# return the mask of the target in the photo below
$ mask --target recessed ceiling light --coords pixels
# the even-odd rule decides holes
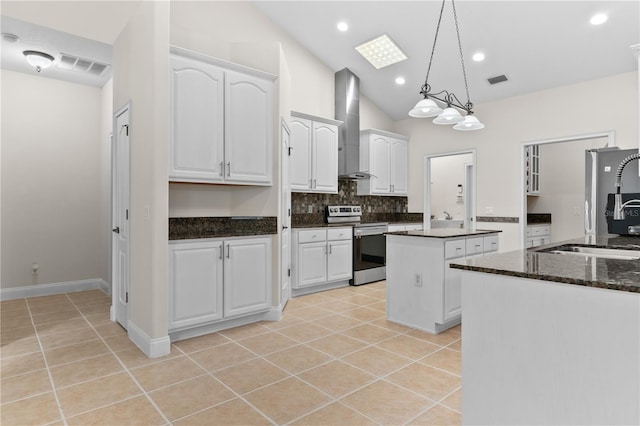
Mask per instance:
[[[337,24],[337,29],[342,32],[344,32],[348,30],[349,29],[349,25],[346,22],[342,21]]]
[[[355,49],[377,69],[379,69],[407,59],[407,57],[403,51],[385,34],[355,47]]]
[[[2,33],[2,40],[9,43],[16,43],[20,40],[18,36],[14,34],[10,33]]]
[[[477,62],[480,62],[484,60],[485,58],[485,57],[484,53],[480,52],[476,52],[472,57],[473,60]]]
[[[404,77],[398,77],[395,79],[395,83],[399,85],[404,85],[406,81]]]
[[[604,14],[596,14],[590,19],[590,23],[593,25],[600,25],[606,22],[608,18],[608,16]]]

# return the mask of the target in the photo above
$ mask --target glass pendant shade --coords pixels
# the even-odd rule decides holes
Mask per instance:
[[[409,116],[419,118],[423,118],[434,117],[441,113],[442,109],[433,101],[429,99],[421,99],[416,105],[409,113]]]
[[[467,115],[462,122],[456,124],[453,129],[462,131],[466,131],[479,130],[485,127],[475,116],[471,115]]]
[[[463,122],[464,118],[456,109],[452,107],[448,107],[436,118],[433,121],[434,124],[449,125],[458,123]]]

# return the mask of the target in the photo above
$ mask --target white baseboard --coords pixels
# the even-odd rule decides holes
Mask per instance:
[[[41,284],[26,286],[0,289],[0,300],[10,300],[31,297],[44,296],[97,289],[100,289],[108,295],[111,295],[111,285],[102,279],[98,278],[94,279],[45,284]]]
[[[147,357],[151,358],[155,358],[170,354],[171,342],[168,335],[160,338],[150,338],[143,330],[137,327],[130,319],[127,324],[128,337],[144,352]]]
[[[282,318],[282,314],[283,306],[277,306],[279,307],[274,307],[264,314],[264,320],[269,321],[280,321]]]

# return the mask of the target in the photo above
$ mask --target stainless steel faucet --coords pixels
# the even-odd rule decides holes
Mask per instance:
[[[640,201],[640,200],[630,200],[623,204],[622,201],[621,186],[622,188],[622,176],[624,168],[631,161],[640,159],[640,153],[636,153],[628,156],[620,163],[617,169],[616,174],[616,183],[615,181],[616,192],[614,196],[614,213],[613,220],[624,220],[625,218],[624,208],[627,206],[634,207],[640,207]],[[634,202],[639,203],[638,205],[629,205]]]

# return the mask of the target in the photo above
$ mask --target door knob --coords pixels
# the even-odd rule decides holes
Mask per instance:
[[[120,232],[120,228],[117,226],[116,228],[112,229],[113,232],[119,234]]]

